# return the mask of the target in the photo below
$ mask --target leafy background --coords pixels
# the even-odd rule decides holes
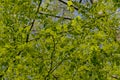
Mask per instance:
[[[38,0],[0,0],[0,80],[115,80],[119,80],[120,76],[120,46],[119,31],[120,27],[119,26],[120,22],[119,11],[119,0],[99,0],[93,3],[82,1],[80,4],[78,0]]]

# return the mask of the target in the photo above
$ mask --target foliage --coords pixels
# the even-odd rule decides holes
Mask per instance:
[[[114,5],[120,7],[120,1],[118,0],[113,0],[114,3],[116,4]]]
[[[118,7],[114,6],[114,2],[111,0],[100,0],[97,2],[92,4],[88,3],[80,4],[79,2],[70,0],[66,1],[60,0],[6,0],[0,0],[0,80],[106,80],[117,79],[119,80],[120,76],[120,41],[116,39],[116,35],[118,34],[120,17],[118,17],[120,13],[115,13]]]

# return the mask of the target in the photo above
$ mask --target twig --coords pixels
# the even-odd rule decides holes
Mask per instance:
[[[78,2],[81,3],[83,1],[81,0]]]
[[[39,14],[51,16],[57,18],[62,18],[68,20],[72,20],[72,18],[60,16],[55,16],[57,15],[50,14],[43,12],[39,12]]]
[[[62,0],[57,0],[59,1],[66,5],[68,4],[66,2]],[[79,9],[73,5],[70,6],[72,7],[76,10],[78,11]]]
[[[29,39],[30,33],[34,25],[35,21],[35,19],[34,19],[31,24],[31,26],[27,35],[26,39],[26,43],[27,43]],[[40,2],[37,9],[36,14],[40,13],[39,12],[39,9],[41,5],[42,1],[43,0],[40,0]]]
[[[58,68],[63,62],[66,58],[65,58],[62,60],[54,66],[54,68],[50,70],[45,78],[45,80],[46,80],[46,78]]]
[[[55,41],[54,35],[53,37],[52,35],[53,43],[53,51],[52,51],[50,59],[51,59],[50,66],[50,68],[47,75],[46,74],[45,80],[46,80],[46,79],[50,74],[53,68],[53,58],[55,51],[56,46]]]

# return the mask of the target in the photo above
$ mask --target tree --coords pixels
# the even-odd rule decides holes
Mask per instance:
[[[101,80],[120,79],[120,61],[119,63],[120,57],[120,41],[116,36],[119,32],[119,22],[120,20],[119,15],[120,13],[115,11],[119,8],[117,7],[112,0],[99,0],[92,4],[88,2],[79,3],[79,1],[75,0],[18,0],[1,0],[0,3],[0,61],[0,79],[3,80]]]

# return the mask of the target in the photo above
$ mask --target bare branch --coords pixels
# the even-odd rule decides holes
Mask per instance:
[[[57,15],[50,14],[43,12],[39,12],[39,14],[51,16],[51,17],[62,18],[68,20],[72,20],[72,18],[60,16],[55,16]]]
[[[27,35],[26,39],[26,43],[27,43],[29,39],[30,33],[34,25],[35,21],[35,19],[34,19],[31,24],[31,26]],[[40,2],[37,9],[36,14],[40,13],[39,12],[39,9],[42,3],[42,0],[40,0]]]

